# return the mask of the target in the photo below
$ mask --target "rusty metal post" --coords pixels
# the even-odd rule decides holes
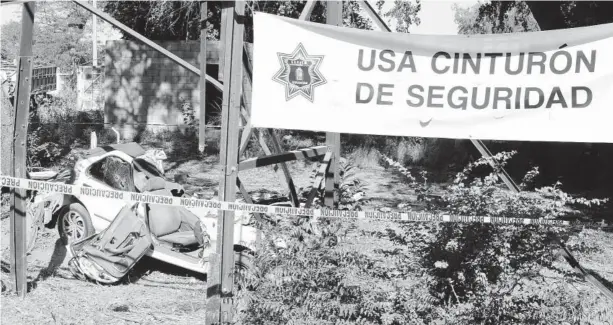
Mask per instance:
[[[206,146],[206,77],[205,79],[207,62],[207,28],[206,23],[208,18],[207,1],[201,1],[200,4],[200,77],[200,90],[199,88],[200,96],[199,129],[199,151],[203,153]]]
[[[22,26],[19,58],[17,67],[18,71],[17,86],[15,98],[15,125],[13,142],[14,154],[12,173],[12,177],[27,178],[26,162],[27,150],[26,146],[30,100],[33,53],[32,53],[34,17],[36,6],[36,2],[23,3],[22,20]],[[26,212],[27,214],[26,189],[11,188],[10,234],[11,238],[11,273],[14,281],[13,288],[20,297],[25,297],[27,290],[27,278],[26,274],[27,266],[26,248],[27,234]]]
[[[219,196],[220,201],[233,202],[235,198],[238,169],[239,135],[238,123],[240,118],[243,66],[242,62],[245,2],[240,0],[231,2],[222,2],[228,23],[226,29],[222,35],[225,47],[224,56],[224,88],[222,104],[222,132],[220,144],[220,158],[223,172],[220,183]],[[209,279],[207,285],[207,313],[205,325],[232,323],[232,318],[234,279],[234,211],[219,211],[216,250],[210,263]]]
[[[92,33],[92,37],[93,45],[92,43],[93,57],[93,63],[94,71],[98,66],[98,55],[97,50],[98,52],[97,43],[97,16],[93,15]],[[93,8],[97,8],[97,0],[93,0]]]
[[[329,170],[325,176],[325,191],[324,204],[329,208],[335,208],[338,202],[338,191],[340,179],[339,171],[340,151],[340,133],[326,132],[326,145],[332,149],[332,157]],[[342,17],[343,3],[342,1],[328,1],[327,6],[326,23],[331,25],[342,26],[343,21]]]

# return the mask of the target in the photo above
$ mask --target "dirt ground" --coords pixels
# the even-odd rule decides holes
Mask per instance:
[[[189,324],[202,323],[205,316],[206,296],[206,283],[202,277],[145,257],[130,274],[128,283],[114,286],[102,286],[74,279],[67,268],[66,249],[60,242],[56,229],[47,229],[39,236],[36,247],[28,257],[28,275],[31,291],[24,300],[3,291],[1,299],[1,324],[144,324]],[[371,207],[395,207],[400,203],[414,199],[414,195],[405,184],[401,175],[380,167],[362,168],[357,174],[365,183]],[[170,163],[165,166],[169,179],[180,173],[187,174],[187,190],[201,194],[203,198],[211,199],[216,196],[221,169],[214,156],[203,161],[188,161],[181,163]],[[589,255],[577,254],[577,258],[587,269],[598,270],[599,275],[610,284],[613,280],[613,234],[588,232],[587,236],[597,237],[603,248],[599,253]],[[239,173],[239,176],[249,191],[264,189],[288,193],[281,169],[275,172],[271,166]],[[591,305],[602,320],[613,315],[613,311],[607,309],[610,305],[607,299],[586,282],[576,283],[577,294],[582,296],[586,304]],[[9,266],[9,219],[4,219],[1,225],[1,245],[2,267],[1,278],[4,286],[10,287]],[[289,164],[297,188],[308,187],[314,164],[307,162],[294,162]],[[366,236],[347,243],[365,251],[371,251],[386,244],[375,236]],[[371,221],[360,226],[368,232],[375,233],[393,225],[387,223]],[[566,263],[560,260],[560,267],[569,268]],[[611,324],[603,320],[602,324]]]

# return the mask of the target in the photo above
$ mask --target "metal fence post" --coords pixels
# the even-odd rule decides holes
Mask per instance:
[[[238,169],[239,135],[238,128],[240,118],[243,63],[242,64],[245,1],[235,1],[233,2],[223,2],[223,10],[226,14],[227,24],[222,40],[225,44],[224,67],[224,86],[222,106],[222,132],[220,144],[220,158],[223,172],[220,183],[219,196],[220,201],[233,202],[235,198]],[[207,285],[207,313],[205,325],[231,323],[233,318],[234,260],[234,211],[219,211],[216,250],[210,265],[209,278]]]
[[[328,173],[326,173],[325,180],[325,191],[324,204],[329,208],[335,208],[338,202],[338,191],[340,179],[339,171],[340,153],[340,148],[341,144],[340,139],[340,133],[326,132],[326,145],[332,148],[332,159],[330,162],[330,168]],[[327,1],[327,6],[326,23],[331,25],[342,26],[343,21],[342,17],[343,5],[343,1]]]
[[[22,20],[22,25],[17,84],[14,107],[16,107],[14,136],[13,141],[14,155],[12,173],[12,177],[27,178],[26,162],[27,152],[27,135],[30,100],[33,53],[32,51],[34,18],[36,7],[36,2],[23,3]],[[27,192],[23,189],[11,188],[10,234],[11,238],[11,272],[14,281],[13,288],[20,297],[25,297],[27,290],[27,278],[26,274],[27,266],[26,250],[27,228],[27,207],[26,198]]]
[[[206,146],[206,79],[207,53],[207,28],[206,23],[208,15],[207,1],[201,1],[200,4],[200,72],[201,70],[200,79],[200,90],[199,88],[200,95],[199,104],[200,108],[199,117],[199,151],[203,153]]]

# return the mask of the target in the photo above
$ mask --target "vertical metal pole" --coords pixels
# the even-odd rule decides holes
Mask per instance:
[[[228,27],[222,41],[225,42],[224,69],[225,79],[222,106],[222,132],[220,146],[220,158],[223,172],[219,192],[219,200],[233,202],[235,198],[238,168],[239,135],[238,122],[240,117],[243,63],[242,59],[244,27],[244,17],[245,5],[244,1],[235,1],[233,2],[222,2],[228,23]],[[234,211],[219,211],[217,245],[209,274],[212,280],[207,283],[207,313],[205,325],[232,323],[232,314],[234,279]]]
[[[200,72],[201,70],[200,79],[200,102],[199,125],[199,151],[203,154],[206,144],[206,77],[207,55],[207,31],[206,22],[208,18],[208,14],[207,1],[201,1],[200,4]]]
[[[98,65],[98,61],[97,44],[97,16],[92,14],[93,18],[92,30],[93,32],[93,65],[95,69]],[[97,2],[97,0],[93,0],[93,7],[96,8]]]
[[[326,174],[325,183],[325,190],[324,205],[330,208],[334,208],[338,202],[338,197],[337,199],[340,177],[338,167],[339,166],[340,152],[340,133],[326,132],[326,145],[332,149],[332,159],[330,162],[330,166],[329,170]],[[342,17],[343,1],[327,1],[327,8],[326,23],[331,25],[342,26]]]
[[[225,62],[224,57],[225,59],[225,53],[226,49],[229,45],[225,44],[224,41],[226,39],[226,35],[231,29],[228,24],[230,23],[227,18],[227,11],[223,10],[224,2],[222,0],[222,7],[220,27],[219,37],[220,41],[218,50],[219,50],[218,76],[219,81],[224,81]]]
[[[26,147],[31,87],[32,65],[33,57],[32,53],[34,17],[36,6],[36,2],[28,2],[23,5],[22,18],[22,26],[18,69],[17,86],[15,100],[16,106],[14,140],[13,139],[14,155],[12,177],[27,178],[26,163]],[[26,191],[22,189],[11,188],[11,195],[10,228],[11,232],[11,272],[14,280],[13,288],[20,297],[25,297],[27,290],[27,280],[26,271],[27,267],[26,248],[27,229],[26,218],[27,207],[26,202]]]

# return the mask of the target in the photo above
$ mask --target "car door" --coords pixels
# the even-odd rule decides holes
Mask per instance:
[[[133,177],[131,164],[121,157],[111,155],[103,158],[93,163],[85,169],[83,177],[81,179],[81,187],[105,190],[134,191],[133,182]],[[93,223],[97,231],[104,229],[113,221],[126,203],[122,200],[118,200],[111,197],[110,192],[101,191],[95,196],[80,196],[79,198],[87,208]]]

